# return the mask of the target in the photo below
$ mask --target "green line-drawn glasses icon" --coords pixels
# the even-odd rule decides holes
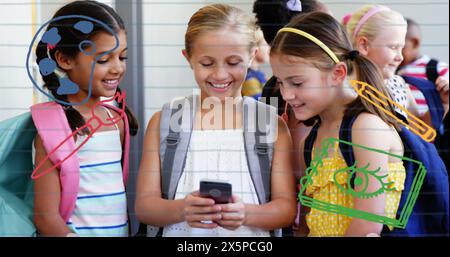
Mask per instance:
[[[298,197],[302,205],[322,211],[333,213],[366,220],[398,228],[405,228],[412,211],[427,172],[423,164],[416,160],[401,156],[377,149],[371,148],[334,138],[330,138],[323,140],[321,149],[316,152],[311,162],[311,164],[306,171],[306,175],[300,180],[300,190]],[[337,144],[347,144],[354,148],[361,148],[370,151],[388,155],[399,159],[404,162],[412,162],[416,164],[418,168],[416,171],[411,188],[409,192],[403,192],[403,195],[407,194],[407,198],[401,210],[397,210],[396,218],[392,218],[381,215],[350,208],[343,206],[330,203],[305,195],[306,188],[313,183],[313,177],[318,174],[318,168],[324,165],[323,159],[327,157],[330,149]],[[335,184],[342,193],[349,194],[356,198],[371,198],[392,190],[391,186],[393,182],[383,182],[387,175],[378,175],[380,168],[373,170],[368,170],[369,164],[356,169],[356,162],[352,166],[334,171],[333,178]],[[379,181],[381,187],[373,192],[367,192],[367,185],[363,185],[364,181],[368,182],[368,176],[372,176]],[[348,188],[338,182],[339,173],[348,172],[347,181]],[[363,188],[357,192],[353,189],[351,181],[354,178],[353,184],[361,186]],[[354,176],[357,173],[365,179]]]

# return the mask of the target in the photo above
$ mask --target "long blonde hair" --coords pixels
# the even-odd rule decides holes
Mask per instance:
[[[238,8],[224,4],[214,4],[203,7],[193,14],[189,21],[187,30],[185,36],[185,49],[188,56],[190,57],[192,53],[192,47],[196,38],[206,32],[219,30],[226,28],[230,28],[247,36],[249,51],[257,45],[257,31],[256,18],[250,15]]]

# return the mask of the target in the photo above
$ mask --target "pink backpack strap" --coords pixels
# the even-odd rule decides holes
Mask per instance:
[[[124,184],[125,186],[128,178],[129,170],[129,155],[130,139],[129,126],[128,119],[127,115],[124,115],[123,120],[124,121],[125,133],[123,155],[122,167],[123,171],[123,178]],[[122,111],[118,108],[112,105],[108,104],[104,104],[102,105],[113,110],[119,113]]]
[[[65,139],[71,135],[72,131],[69,125],[64,110],[60,104],[53,102],[45,102],[47,103],[36,104],[31,107],[31,115],[39,135],[42,139],[43,145],[47,153],[49,153]],[[74,154],[59,165],[60,174],[59,172],[61,187],[61,199],[59,208],[60,214],[67,223],[75,207],[79,186],[79,163],[78,156]],[[49,157],[52,163],[58,163],[65,158],[67,154],[75,150],[75,141],[71,138]]]

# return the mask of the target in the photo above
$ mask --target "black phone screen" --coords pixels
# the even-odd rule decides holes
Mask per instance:
[[[201,181],[200,182],[200,194],[202,197],[211,198],[215,200],[215,203],[222,204],[231,202],[232,188],[231,184],[226,182],[220,182],[203,180]]]

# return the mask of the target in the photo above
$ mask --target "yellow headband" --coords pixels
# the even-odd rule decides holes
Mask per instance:
[[[281,28],[277,33],[277,34],[281,32],[291,32],[302,36],[308,39],[316,44],[324,50],[331,58],[336,64],[340,62],[334,52],[318,39],[312,35],[308,33],[298,29],[292,28]]]

